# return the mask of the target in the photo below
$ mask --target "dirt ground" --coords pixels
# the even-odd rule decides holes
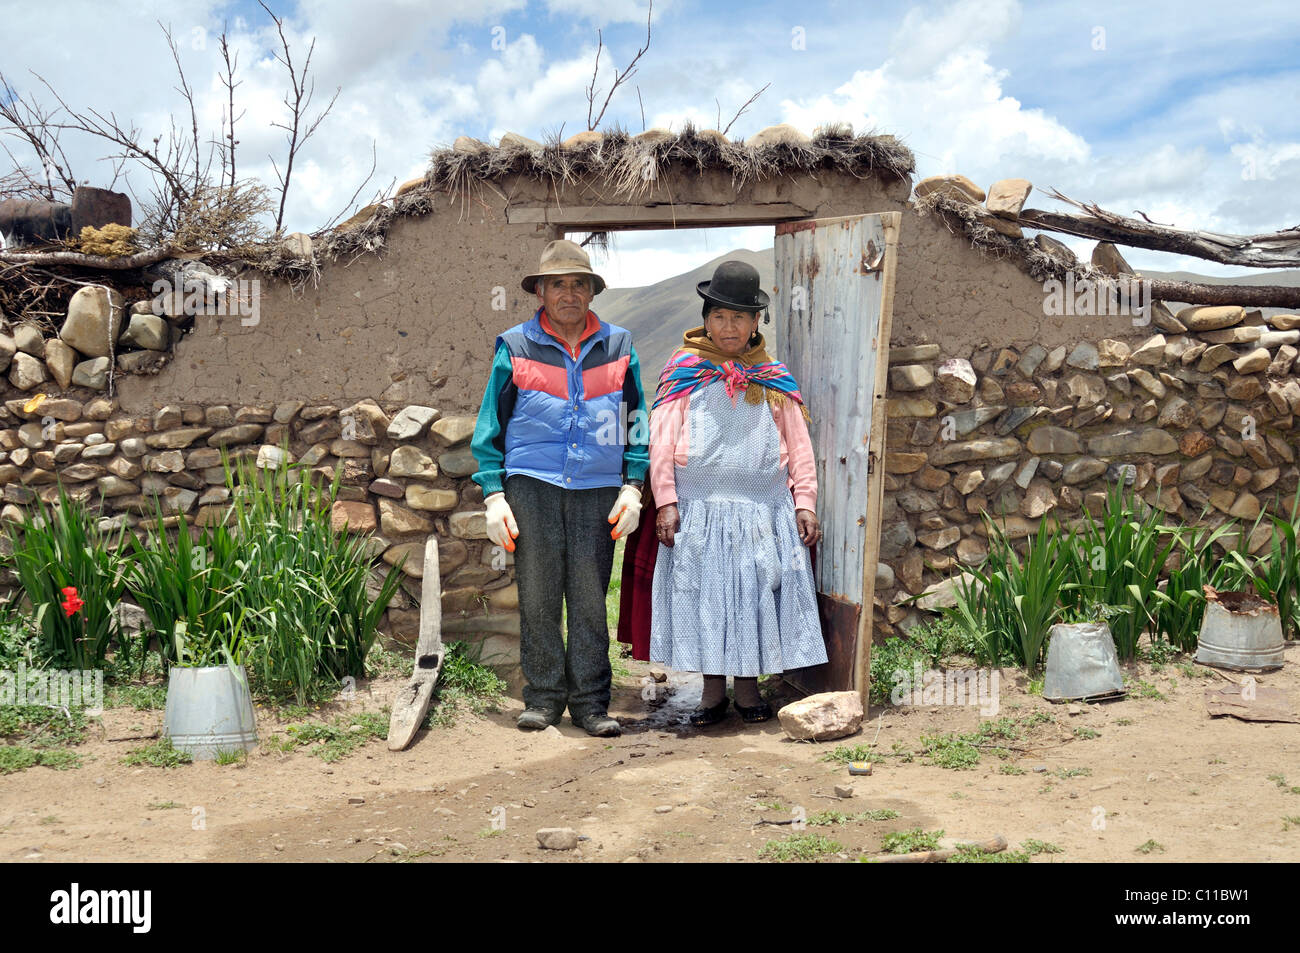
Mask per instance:
[[[900,756],[875,757],[872,776],[850,778],[844,765],[819,760],[838,744],[870,744],[885,755],[918,748],[921,735],[972,731],[982,719],[977,709],[962,707],[873,708],[857,736],[822,745],[788,741],[776,721],[745,727],[733,712],[723,724],[697,731],[682,723],[699,696],[699,678],[671,673],[652,703],[641,699],[646,666],[631,661],[632,676],[619,679],[611,711],[626,725],[622,738],[593,739],[567,723],[546,733],[521,733],[514,727],[518,698],[487,716],[462,715],[453,727],[422,731],[408,751],[391,753],[376,740],[332,765],[302,749],[287,754],[263,746],[242,763],[220,766],[207,762],[166,769],[122,765],[124,750],[142,743],[106,739],[156,730],[163,713],[110,708],[80,747],[83,767],[63,772],[40,766],[0,778],[0,859],[8,861],[612,861],[756,861],[765,844],[792,836],[793,826],[760,824],[833,809],[849,815],[888,807],[900,816],[806,828],[842,845],[823,860],[848,860],[879,852],[886,831],[920,828],[965,840],[1003,834],[1014,849],[1030,838],[1058,845],[1063,852],[1038,854],[1033,862],[1110,861],[1299,861],[1300,851],[1300,748],[1300,725],[1207,717],[1202,690],[1228,684],[1220,676],[1140,663],[1128,672],[1164,695],[1081,706],[1052,705],[1029,693],[1023,678],[1003,678],[999,716],[1022,718],[1042,709],[1054,719],[1033,729],[1006,761],[984,749],[976,767],[956,771]],[[1300,645],[1289,644],[1285,668],[1257,679],[1300,703]],[[401,682],[389,678],[366,685],[340,711],[382,707]],[[572,851],[542,850],[535,831],[548,827],[572,827],[585,839]],[[265,739],[284,726],[263,713],[258,732]],[[852,785],[852,798],[836,798],[836,785]]]

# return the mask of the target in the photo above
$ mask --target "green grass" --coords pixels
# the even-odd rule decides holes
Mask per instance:
[[[175,749],[170,738],[165,737],[152,744],[129,751],[123,759],[124,764],[132,766],[149,766],[163,768],[169,768],[192,762],[192,757],[189,753]]]
[[[246,752],[241,749],[229,749],[225,750],[218,750],[215,754],[214,763],[219,766],[223,766],[241,763],[246,761]]]
[[[1136,847],[1134,851],[1146,855],[1148,855],[1154,852],[1165,852],[1166,848],[1155,840],[1151,839]]]
[[[1058,768],[1051,773],[1056,777],[1062,779],[1068,779],[1076,777],[1091,776],[1091,768],[1087,767],[1076,767],[1074,768]]]
[[[1274,781],[1278,789],[1296,795],[1300,795],[1300,786],[1289,785],[1287,779],[1281,774],[1268,775],[1268,780]]]
[[[1075,737],[1081,740],[1090,740],[1100,737],[1100,732],[1092,728],[1080,726],[1074,729],[1073,733]]]
[[[843,851],[843,846],[837,842],[820,834],[811,833],[790,836],[783,840],[770,840],[760,850],[758,854],[759,859],[781,862],[811,862],[827,854],[833,854]]]
[[[1012,764],[1004,764],[999,767],[999,773],[1006,775],[1023,775],[1027,773],[1024,769]]]
[[[78,744],[84,741],[87,725],[87,717],[83,708],[70,708],[64,715],[64,709],[30,705],[1,705],[0,710],[0,739],[11,741],[40,748],[48,748]]]
[[[1138,680],[1135,681],[1129,690],[1132,696],[1138,698],[1149,698],[1164,701],[1168,700],[1164,694],[1152,684],[1144,680]]]
[[[921,735],[922,753],[927,755],[931,764],[950,770],[963,770],[972,768],[979,763],[980,755],[979,750],[971,744],[967,737],[950,733],[940,735]]]
[[[980,763],[981,748],[987,748],[1000,758],[1010,758],[1010,751],[997,745],[998,741],[1013,741],[1022,739],[1028,731],[1035,727],[1055,720],[1051,714],[1041,711],[1034,711],[1026,715],[1014,717],[1003,716],[995,720],[983,722],[976,731],[962,734],[952,733],[921,736],[919,753],[927,758],[930,764],[951,770],[964,770],[973,768]],[[911,760],[915,753],[901,749],[899,743],[895,743],[895,755],[905,761]]]
[[[424,723],[425,727],[450,727],[460,714],[467,711],[476,716],[498,709],[507,685],[500,677],[483,663],[481,656],[481,646],[462,642],[452,642],[447,645],[443,668],[435,694],[434,702]]]
[[[1284,824],[1283,831],[1289,831],[1294,826],[1300,829],[1300,815],[1289,815],[1282,818]]]
[[[1116,720],[1115,724],[1118,726],[1130,726],[1134,723],[1131,719],[1125,718],[1121,718]]]
[[[381,712],[360,712],[337,717],[330,723],[311,722],[287,726],[286,731],[289,737],[278,744],[282,751],[290,751],[302,747],[328,763],[338,761],[372,740],[384,740],[387,736],[389,713],[387,707]]]
[[[817,813],[807,818],[807,824],[811,826],[825,826],[848,823],[855,818],[853,815],[844,814],[843,812],[832,810],[826,810]]]
[[[779,801],[766,801],[764,802],[760,802],[758,806],[763,810],[778,812],[785,812],[787,809],[784,804]]]
[[[120,545],[127,527],[104,533],[98,531],[98,514],[67,495],[62,484],[58,486],[58,501],[52,506],[38,498],[31,512],[25,512],[23,524],[6,523],[3,530],[13,543],[12,555],[4,560],[7,569],[12,569],[32,606],[34,627],[39,631],[39,653],[52,669],[90,669],[102,667],[111,646],[121,639],[115,608],[126,588],[126,548]],[[63,610],[64,588],[72,587],[83,604],[70,615]]]
[[[105,692],[105,706],[110,708],[130,707],[138,711],[153,710],[164,710],[166,702],[166,686],[162,684],[139,685],[135,684],[108,685]]]
[[[838,745],[830,752],[820,757],[819,761],[846,764],[855,761],[869,761],[872,757],[872,746],[864,744],[859,744],[851,747]]]
[[[410,677],[414,659],[411,652],[402,652],[391,650],[376,641],[366,658],[365,669],[366,677],[371,679],[383,677]]]
[[[80,758],[75,752],[57,749],[51,750],[40,750],[14,745],[0,745],[0,774],[9,774],[19,772],[34,766],[46,766],[58,770],[77,768],[81,766]]]
[[[1035,856],[1041,854],[1057,854],[1065,852],[1062,848],[1052,843],[1031,838],[1024,841],[1021,846],[1024,851],[1031,856]]]
[[[895,819],[901,816],[898,811],[891,809],[875,809],[861,812],[858,816],[865,820],[880,821]]]
[[[948,859],[946,863],[988,863],[992,864],[1015,863],[1029,863],[1031,858],[1029,853],[1021,851],[1011,851],[987,852],[974,845],[962,845],[957,847],[955,855]]]
[[[955,585],[956,606],[946,614],[962,629],[975,634],[972,645],[976,659],[986,665],[998,665],[1009,660],[1036,675],[1049,628],[1063,612],[1062,597],[1074,566],[1075,534],[1042,519],[1035,534],[1024,541],[1024,557],[988,513],[983,513],[989,544],[988,555],[980,566],[970,568],[970,581],[962,580]]]
[[[889,853],[900,854],[927,851],[938,849],[938,840],[944,836],[944,830],[927,832],[918,827],[906,830],[890,832],[884,835],[882,839],[882,850]]]
[[[154,802],[147,805],[147,810],[169,810],[183,807],[180,803],[170,800],[162,802]]]

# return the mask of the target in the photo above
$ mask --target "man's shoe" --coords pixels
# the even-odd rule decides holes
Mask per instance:
[[[558,724],[563,713],[548,709],[540,708],[526,708],[517,719],[517,727],[522,730],[543,730],[547,727]]]
[[[573,723],[584,730],[590,735],[598,737],[612,737],[621,735],[621,725],[617,720],[604,713],[593,713],[580,717],[573,717]]]

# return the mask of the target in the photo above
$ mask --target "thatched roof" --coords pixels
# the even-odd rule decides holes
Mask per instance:
[[[735,188],[776,176],[808,174],[820,170],[836,170],[859,178],[874,177],[908,180],[915,168],[914,154],[895,137],[888,135],[854,135],[851,126],[839,124],[820,127],[810,137],[787,125],[769,127],[747,140],[730,140],[715,130],[697,130],[689,124],[679,133],[656,129],[632,136],[619,128],[604,132],[581,132],[561,142],[557,136],[544,144],[510,132],[494,147],[463,135],[451,146],[434,150],[425,177],[404,184],[390,202],[369,206],[336,228],[317,237],[318,248],[331,260],[347,260],[382,251],[391,222],[400,217],[422,216],[434,210],[433,195],[443,193],[468,204],[471,197],[505,177],[521,175],[552,183],[557,188],[591,178],[609,195],[633,203],[653,189],[660,176],[676,167],[695,171],[720,170],[730,175]],[[279,254],[258,264],[268,273],[298,284],[318,274],[314,262],[289,260]]]
[[[730,140],[715,130],[697,130],[688,124],[679,134],[655,129],[633,136],[621,130],[579,133],[562,142],[556,137],[545,145],[508,133],[495,148],[463,136],[453,146],[434,151],[425,179],[427,187],[459,193],[467,191],[477,182],[497,180],[510,175],[521,175],[562,184],[584,177],[595,178],[615,195],[633,199],[649,190],[673,164],[699,171],[720,170],[730,175],[737,189],[750,181],[831,169],[861,177],[872,176],[907,179],[915,169],[914,154],[895,137],[887,135],[854,135],[849,125],[821,126],[811,138],[787,125],[766,128],[749,140]]]

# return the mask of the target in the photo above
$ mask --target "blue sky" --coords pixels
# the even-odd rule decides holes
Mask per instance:
[[[650,127],[714,126],[720,107],[724,124],[751,93],[772,84],[730,131],[740,137],[782,121],[811,133],[818,123],[835,120],[900,136],[917,154],[919,175],[959,171],[982,185],[1013,175],[1129,215],[1137,208],[1159,221],[1223,232],[1265,232],[1300,222],[1300,4],[1261,2],[1221,4],[985,0],[925,3],[814,2],[718,3],[662,0],[654,5],[653,40],[630,86],[619,91],[603,120],[640,132],[639,85]],[[584,88],[591,75],[598,28],[604,34],[601,86],[645,38],[645,0],[458,0],[454,2],[302,0],[274,4],[300,53],[312,36],[318,102],[342,86],[337,106],[302,154],[289,207],[289,227],[311,232],[339,212],[369,168],[373,140],[380,166],[367,192],[420,173],[431,149],[463,133],[493,141],[510,129],[537,139],[563,125],[566,135],[586,127]],[[221,108],[215,37],[226,21],[241,58],[241,169],[273,180],[269,155],[280,156],[283,72],[271,57],[274,36],[268,17],[255,2],[149,0],[111,5],[83,0],[0,0],[0,68],[15,85],[33,84],[29,69],[43,74],[71,102],[131,117],[145,131],[161,132],[178,106],[170,57],[155,20],[171,23],[206,124],[216,128]],[[613,285],[638,284],[688,269],[735,245],[766,247],[770,231],[750,228],[719,233],[633,233],[619,236],[619,254],[604,266]],[[1134,251],[1136,266],[1231,273],[1194,260]],[[108,173],[89,143],[71,143],[80,177],[96,180]],[[1053,208],[1052,200],[1036,192],[1030,204]],[[131,186],[143,192],[144,178],[132,172]]]

